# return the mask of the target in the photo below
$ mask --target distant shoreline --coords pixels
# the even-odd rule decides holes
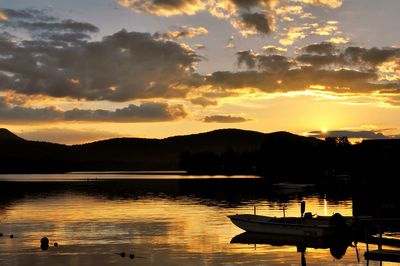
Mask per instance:
[[[151,180],[195,180],[218,179],[257,179],[262,177],[253,175],[192,175],[188,174],[184,171],[126,171],[128,172],[118,171],[114,172],[108,171],[103,172],[73,172],[57,174],[0,174],[0,182],[85,182],[108,181]]]

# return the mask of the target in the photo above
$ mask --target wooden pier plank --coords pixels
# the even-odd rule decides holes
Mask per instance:
[[[364,256],[366,260],[383,261],[396,262],[400,262],[400,250],[389,250],[384,249],[380,250],[376,250],[365,252]]]

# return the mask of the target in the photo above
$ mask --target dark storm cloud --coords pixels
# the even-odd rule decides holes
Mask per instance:
[[[356,64],[366,64],[373,67],[391,59],[395,57],[400,57],[400,48],[384,48],[380,49],[375,47],[370,49],[365,48],[361,47],[347,47],[342,55],[342,56],[350,62]]]
[[[213,116],[208,116],[204,117],[202,121],[208,123],[238,123],[251,121],[251,119],[244,118],[244,117],[228,115],[211,115]]]
[[[320,131],[312,131],[305,133],[309,136],[316,137],[316,138],[335,137],[359,138],[368,139],[388,139],[389,137],[378,131],[372,130],[351,131],[349,130],[332,130],[334,131],[329,131],[325,133],[324,133]]]
[[[337,51],[335,44],[327,42],[321,42],[323,43],[318,43],[309,45],[302,48],[303,51],[307,53],[314,53],[322,55],[328,55],[332,54]]]
[[[259,60],[257,64],[259,69],[270,72],[281,72],[288,71],[292,64],[287,57],[279,55],[260,55],[257,60]]]
[[[298,62],[308,64],[314,67],[320,67],[328,65],[338,64],[342,64],[346,62],[340,57],[333,55],[323,55],[307,54],[303,54],[299,56],[296,59]]]
[[[139,106],[133,105],[132,104],[124,108],[114,110],[116,111],[98,110],[91,110],[73,109],[64,113],[64,117],[66,121],[78,121],[121,122],[151,122],[170,121],[180,119],[186,117],[187,113],[182,105],[170,105],[166,103],[149,103],[144,103]]]
[[[240,19],[239,26],[240,29],[255,31],[255,32],[263,34],[267,34],[271,32],[272,30],[270,24],[270,22],[266,14],[256,12],[254,13],[244,13],[240,15]]]
[[[186,91],[176,87],[182,82],[189,82],[194,70],[193,66],[200,58],[191,50],[174,42],[154,39],[152,35],[147,33],[129,32],[123,30],[96,42],[76,42],[72,45],[58,47],[54,47],[54,41],[66,41],[70,38],[74,39],[86,37],[76,33],[72,36],[66,35],[49,34],[50,42],[45,39],[39,40],[26,41],[19,44],[4,38],[0,38],[0,71],[10,74],[5,78],[0,80],[0,89],[10,89],[23,94],[41,94],[56,97],[68,97],[81,99],[96,100],[127,101],[131,99],[160,97],[167,98],[184,96]]]
[[[172,105],[165,103],[146,102],[139,105],[134,105],[132,104],[124,108],[117,109],[113,111],[98,109],[94,110],[86,109],[74,109],[66,111],[59,110],[54,107],[36,108],[9,105],[5,102],[4,98],[0,97],[0,121],[7,123],[45,122],[70,121],[85,121],[108,122],[119,122],[123,123],[136,122],[150,122],[171,121],[184,118],[188,115],[182,105]]]
[[[258,69],[270,72],[278,72],[287,71],[292,65],[292,64],[287,57],[279,55],[261,55],[253,53],[250,49],[246,51],[240,51],[236,53],[238,65],[240,66],[244,64],[248,69],[253,69],[257,66]]]

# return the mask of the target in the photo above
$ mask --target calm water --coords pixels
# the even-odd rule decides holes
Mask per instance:
[[[4,188],[0,204],[0,230],[4,235],[0,240],[0,265],[296,265],[301,264],[301,254],[296,246],[286,244],[282,245],[244,243],[230,244],[232,238],[244,232],[232,224],[226,216],[237,213],[252,213],[255,205],[258,214],[282,216],[282,205],[286,206],[286,215],[299,216],[300,201],[306,200],[308,211],[322,215],[330,215],[336,211],[344,215],[352,215],[352,202],[350,198],[332,199],[327,196],[311,193],[284,195],[266,190],[258,183],[254,184],[258,189],[243,185],[247,178],[232,184],[232,180],[202,181],[182,181],[173,176],[167,181],[165,175],[163,180],[144,181],[138,180],[82,182],[56,182],[52,183],[40,182],[10,184],[0,183]],[[340,259],[332,257],[330,249],[307,248],[305,254],[306,265],[364,265],[363,256],[366,247],[360,243],[358,249],[361,262],[357,261],[356,249],[348,246],[344,256]],[[40,238],[47,235],[51,243],[58,242],[59,248],[51,247],[46,252],[40,249]],[[119,252],[126,252],[128,257],[122,258]],[[130,253],[136,254],[134,260],[129,258]],[[14,238],[10,239],[8,234],[14,234]]]

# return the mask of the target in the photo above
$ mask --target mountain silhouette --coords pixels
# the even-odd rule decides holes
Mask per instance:
[[[346,138],[328,138],[324,141],[316,138],[300,136],[286,132],[262,133],[253,131],[234,129],[223,129],[203,133],[170,137],[163,139],[129,138],[118,138],[71,146],[53,143],[24,140],[6,129],[0,129],[0,173],[59,173],[73,171],[135,171],[158,170],[184,170],[194,174],[256,174],[264,176],[275,176],[281,179],[286,178],[287,180],[311,178],[312,180],[328,172],[333,174],[342,173],[358,172],[360,177],[384,172],[389,174],[396,173],[396,167],[400,152],[400,140],[364,141],[360,144],[350,145]]]
[[[5,129],[0,133],[0,159],[3,163],[0,167],[0,173],[11,173],[18,172],[22,173],[43,172],[86,171],[139,170],[180,170],[179,161],[182,153],[187,152],[196,153],[207,152],[220,153],[230,149],[239,152],[253,152],[267,141],[273,141],[285,139],[292,143],[304,142],[314,145],[323,141],[317,139],[295,135],[287,132],[278,132],[267,134],[253,131],[234,129],[224,129],[203,133],[170,137],[163,139],[125,138],[117,138],[70,146],[53,143],[25,140]]]
[[[0,128],[0,142],[19,141],[25,141],[24,139],[19,137],[5,128]]]

